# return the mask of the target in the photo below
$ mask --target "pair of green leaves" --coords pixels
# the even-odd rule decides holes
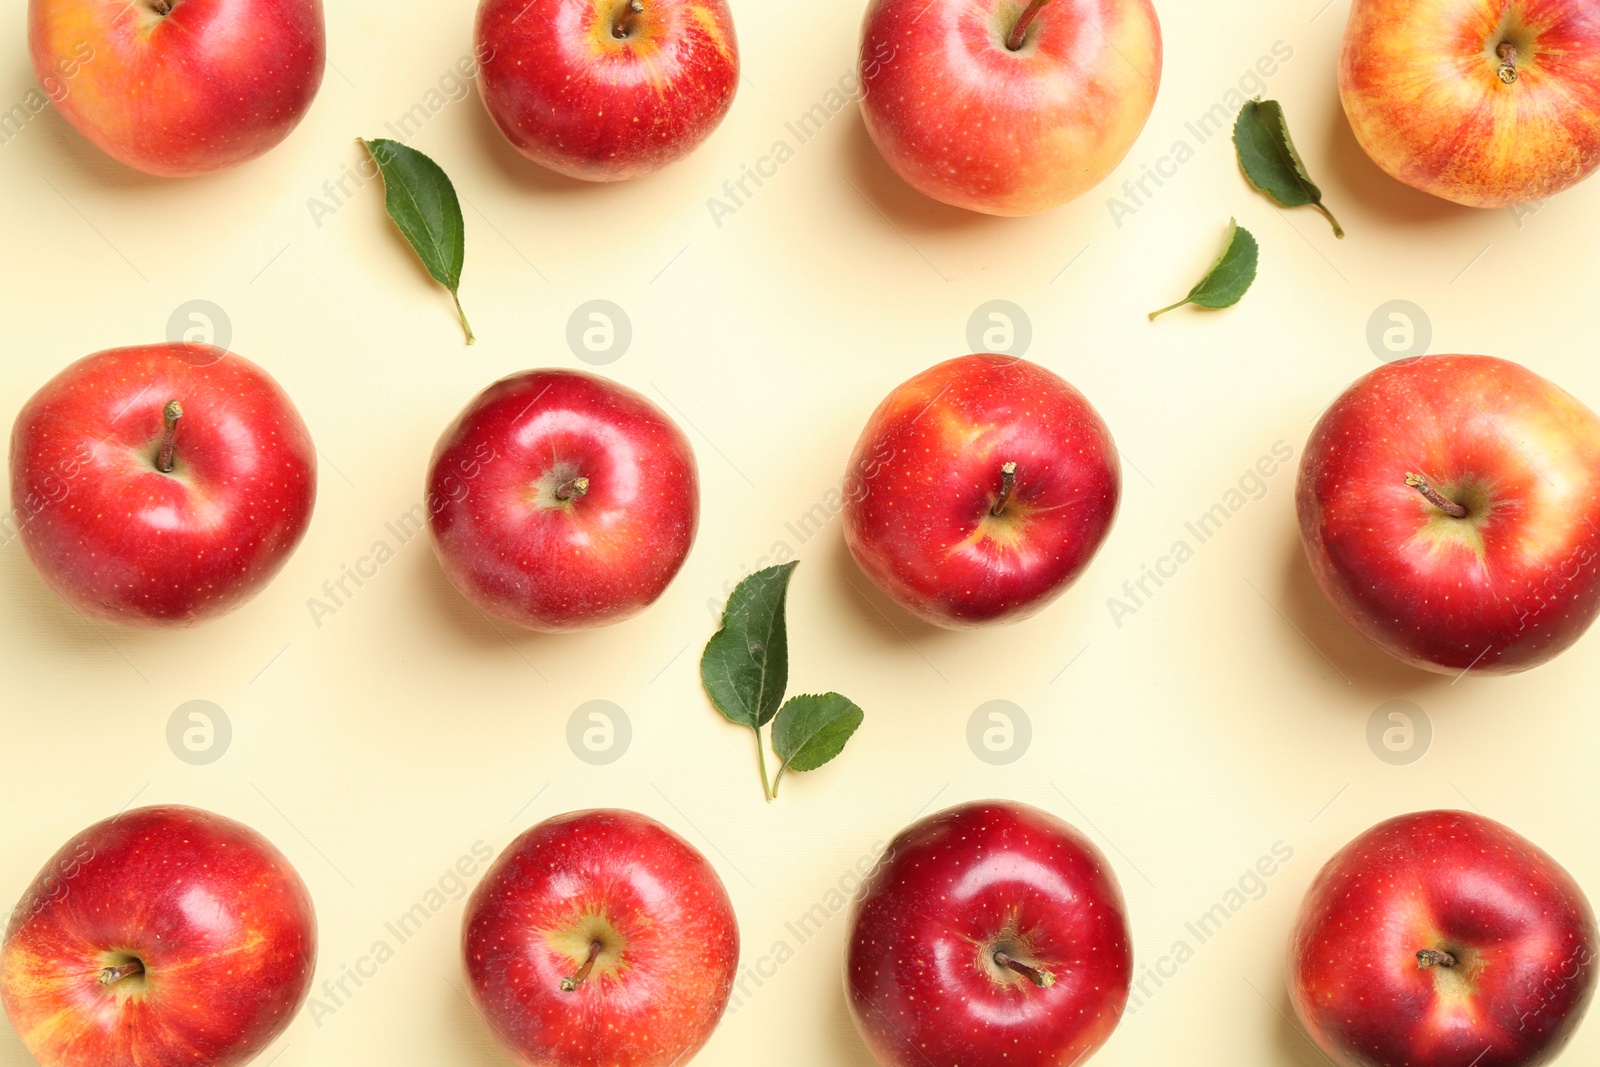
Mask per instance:
[[[1283,207],[1313,206],[1327,217],[1337,238],[1345,237],[1341,225],[1323,203],[1321,189],[1312,181],[1290,135],[1281,104],[1271,100],[1248,100],[1236,119],[1233,138],[1242,172],[1253,187]],[[1226,308],[1238,303],[1256,279],[1260,249],[1254,236],[1231,219],[1223,249],[1201,280],[1182,301],[1149,314],[1151,321],[1167,312],[1189,304],[1208,309]]]
[[[469,346],[476,341],[459,300],[459,284],[464,262],[464,221],[457,194],[445,171],[427,155],[391,139],[361,140],[377,165],[384,182],[386,211],[431,276],[450,292]]]
[[[864,720],[864,711],[840,694],[801,695],[782,701],[788,682],[786,603],[788,585],[797,562],[762,569],[741,581],[731,594],[723,613],[722,626],[706,645],[701,662],[701,676],[706,692],[719,712],[732,723],[750,728],[755,734],[764,797],[774,800],[784,773],[812,771],[835,758]],[[781,762],[776,776],[769,783],[762,729],[770,723],[773,750]]]

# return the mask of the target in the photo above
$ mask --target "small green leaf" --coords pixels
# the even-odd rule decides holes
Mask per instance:
[[[776,796],[778,784],[786,771],[804,772],[816,769],[836,757],[864,720],[864,712],[850,700],[836,693],[796,696],[785,703],[777,715],[772,731],[773,749],[783,762],[773,783],[772,794]]]
[[[741,581],[731,594],[723,613],[722,627],[708,642],[701,660],[702,682],[715,707],[733,723],[758,728],[767,724],[777,712],[787,684],[788,663],[785,612],[787,589],[796,561],[758,571]]]
[[[469,345],[476,342],[460,304],[458,289],[464,261],[464,223],[458,197],[448,176],[431,158],[394,140],[381,139],[361,140],[378,167],[384,181],[386,211],[432,277],[450,291]]]
[[[1276,101],[1251,100],[1247,102],[1238,115],[1234,129],[1234,140],[1241,168],[1251,185],[1283,207],[1315,206],[1328,219],[1337,238],[1344,238],[1344,232],[1338,221],[1322,202],[1322,192],[1309,176],[1290,135],[1282,106]]]
[[[1236,220],[1230,219],[1226,240],[1222,251],[1202,279],[1183,300],[1151,313],[1148,317],[1152,320],[1167,312],[1191,303],[1203,308],[1218,309],[1232,306],[1240,301],[1256,279],[1259,251],[1257,242],[1250,232],[1238,226]]]

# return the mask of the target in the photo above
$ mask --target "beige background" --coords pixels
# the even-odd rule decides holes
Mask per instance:
[[[253,824],[286,850],[314,890],[323,939],[318,984],[360,960],[480,840],[498,849],[538,819],[579,806],[625,805],[662,819],[708,853],[728,885],[742,922],[749,996],[700,1057],[703,1064],[868,1064],[842,1006],[842,914],[803,945],[787,927],[918,813],[965,799],[1002,795],[1051,808],[1089,832],[1109,854],[1128,896],[1139,964],[1167,972],[1097,1061],[1312,1065],[1320,1059],[1285,1017],[1283,948],[1303,887],[1334,848],[1382,817],[1420,807],[1471,807],[1529,834],[1599,893],[1592,686],[1600,637],[1523,678],[1443,680],[1401,668],[1367,646],[1322,605],[1299,555],[1287,466],[1120,628],[1106,605],[1281,440],[1298,452],[1314,418],[1351,379],[1375,366],[1366,324],[1385,301],[1411,299],[1431,316],[1435,351],[1485,352],[1520,359],[1594,405],[1600,398],[1593,341],[1600,183],[1578,188],[1535,212],[1459,210],[1392,184],[1358,152],[1340,113],[1333,77],[1346,0],[1161,2],[1168,57],[1159,103],[1142,139],[1107,185],[1066,208],[1026,221],[967,216],[917,198],[888,174],[848,106],[719,228],[706,201],[761,156],[851,71],[862,0],[737,2],[746,77],[730,118],[700,152],[668,172],[624,187],[583,187],[537,172],[501,143],[475,97],[443,104],[411,140],[450,171],[465,201],[468,253],[462,296],[481,341],[465,349],[446,297],[408,257],[370,185],[318,225],[307,202],[362,158],[355,143],[426,100],[470,50],[470,4],[342,0],[330,6],[330,71],[308,121],[268,157],[217,178],[179,183],[144,179],[103,159],[48,110],[0,148],[8,270],[0,417],[9,422],[33,390],[72,359],[109,346],[162,339],[174,309],[199,298],[225,309],[235,349],[271,369],[299,404],[325,460],[311,534],[272,587],[234,616],[189,633],[141,634],[88,625],[45,591],[15,541],[0,546],[0,669],[7,682],[0,830],[0,901],[14,901],[50,852],[80,828],[131,803],[196,803]],[[544,637],[491,627],[448,587],[423,539],[410,542],[320,628],[307,604],[417,502],[432,441],[468,397],[499,375],[538,365],[583,367],[564,339],[570,313],[594,298],[616,301],[632,319],[632,347],[604,371],[660,400],[694,436],[704,483],[703,530],[686,568],[660,603],[639,620],[586,636]],[[948,634],[917,625],[869,591],[843,550],[837,518],[804,542],[788,526],[828,498],[865,417],[888,389],[928,364],[966,351],[968,316],[990,299],[1012,300],[1032,317],[1030,356],[1072,379],[1102,411],[1126,456],[1126,502],[1109,544],[1076,590],[1034,621],[984,633]],[[801,557],[791,599],[793,691],[839,688],[865,706],[868,721],[843,758],[761,803],[749,737],[714,715],[698,687],[696,662],[724,588],[777,550]],[[456,898],[332,1013],[302,1014],[270,1054],[281,1067],[392,1061],[504,1064],[459,992]],[[1201,145],[1185,125],[1222,100],[1281,41],[1293,57],[1248,90],[1284,100],[1303,153],[1351,235],[1340,243],[1314,212],[1280,212],[1242,183],[1225,136]],[[1143,319],[1183,293],[1211,258],[1231,213],[1262,240],[1262,277],[1238,309]],[[1433,723],[1431,750],[1407,767],[1380,761],[1366,742],[1368,718],[1388,700],[1411,700]],[[573,709],[598,698],[626,709],[633,746],[609,767],[581,763],[565,741]],[[217,763],[189,766],[165,740],[174,708],[200,698],[225,709],[234,739]],[[978,760],[966,741],[974,708],[1012,700],[1032,722],[1032,748],[1005,768]],[[1203,946],[1186,929],[1280,840],[1295,856]],[[1195,152],[1137,212],[1115,224],[1106,198],[1185,140]],[[0,105],[31,91],[20,2],[0,16]],[[1565,1062],[1600,1060],[1600,1022],[1590,1022]],[[0,1066],[30,1062],[14,1035],[0,1026]],[[1182,939],[1195,954],[1178,968],[1162,961]]]

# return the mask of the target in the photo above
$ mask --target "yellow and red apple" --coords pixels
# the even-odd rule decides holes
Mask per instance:
[[[36,72],[45,85],[68,60],[76,58],[73,89],[56,104],[65,118],[96,146],[128,166],[158,176],[192,176],[220,170],[257,157],[282,141],[305,116],[320,86],[325,66],[325,32],[321,0],[30,0],[29,45]]]
[[[1339,69],[1340,95],[1356,138],[1368,155],[1392,177],[1436,196],[1472,207],[1499,207],[1542,200],[1583,180],[1600,164],[1600,7],[1589,0],[1355,0],[1348,22]]]
[[[511,145],[534,162],[570,177],[593,181],[617,181],[651,173],[687,155],[715,130],[731,106],[739,80],[739,57],[732,17],[725,0],[482,0],[477,14],[476,41],[482,60],[481,89],[488,112]]]
[[[1072,200],[1103,180],[1127,154],[1152,112],[1162,69],[1162,39],[1151,0],[873,0],[864,17],[860,58],[864,125],[887,162],[908,184],[936,200],[973,211],[1004,216],[1032,215]]]
[[[21,1042],[43,1067],[194,1067],[238,1067],[261,1053],[288,1027],[309,992],[316,955],[316,926],[311,896],[286,857],[257,832],[230,819],[191,807],[165,806],[137,809],[107,819],[81,832],[46,864],[12,913],[0,949],[0,1000]]]
[[[1339,613],[1367,638],[1406,663],[1438,672],[1514,672],[1543,663],[1576,641],[1600,613],[1600,418],[1568,393],[1516,363],[1484,356],[1437,355],[1388,363],[1358,380],[1322,415],[1305,447],[1297,486],[1297,507],[1303,544],[1317,582]]]

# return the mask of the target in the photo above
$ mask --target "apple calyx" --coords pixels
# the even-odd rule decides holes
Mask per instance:
[[[1496,53],[1501,62],[1497,70],[1497,75],[1504,84],[1510,85],[1515,83],[1519,77],[1519,72],[1517,67],[1518,49],[1510,40],[1504,40],[1497,46]]]
[[[157,16],[166,16],[172,11],[175,0],[150,0],[150,5]]]
[[[1444,497],[1431,486],[1426,479],[1411,472],[1406,472],[1405,484],[1415,489],[1430,503],[1452,517],[1458,519],[1466,518],[1469,514],[1467,508]]]
[[[143,974],[145,970],[141,960],[135,958],[126,963],[115,966],[108,966],[101,969],[98,978],[99,984],[103,987],[108,987],[123,979]]]
[[[1006,42],[1007,49],[1014,52],[1018,51],[1022,48],[1027,32],[1039,11],[1047,4],[1050,0],[1032,0],[1021,13]]]
[[[1006,968],[1027,979],[1039,988],[1048,988],[1054,984],[1056,978],[1052,972],[1022,962],[1003,950],[995,950],[991,956],[996,965]]]
[[[1448,969],[1457,966],[1459,961],[1456,956],[1449,952],[1442,950],[1425,949],[1416,952],[1417,965],[1419,969],[1428,969],[1435,966]]]
[[[629,0],[618,17],[612,28],[613,37],[619,40],[627,39],[632,31],[632,25],[634,18],[644,12],[644,5],[643,0]]]
[[[1015,487],[1018,466],[1016,462],[1008,461],[1003,464],[1001,469],[1002,483],[1000,492],[989,512],[991,516],[997,518],[1001,517],[1013,494]]]
[[[562,992],[570,993],[576,991],[583,982],[588,978],[603,947],[602,943],[598,940],[593,940],[590,945],[588,955],[585,961],[575,973],[560,980],[559,987]]]
[[[183,416],[183,410],[179,401],[174,399],[167,402],[163,409],[164,428],[155,464],[158,471],[169,474],[174,470],[175,437],[178,421]]]
[[[557,501],[568,502],[582,497],[589,491],[590,483],[589,478],[580,476],[571,479],[556,487],[552,494]]]

